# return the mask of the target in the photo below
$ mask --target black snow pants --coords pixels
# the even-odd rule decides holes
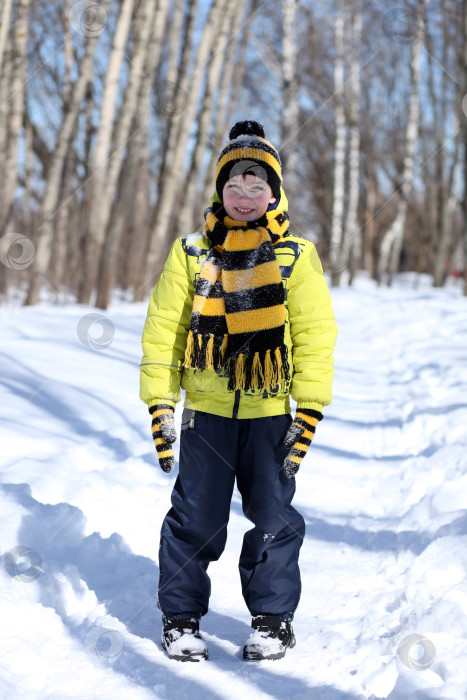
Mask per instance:
[[[266,613],[291,618],[298,604],[301,590],[298,556],[305,530],[304,520],[291,504],[295,489],[295,478],[288,479],[280,467],[287,453],[282,441],[292,421],[290,414],[251,419],[234,419],[197,411],[190,427],[184,428],[183,419],[180,443],[179,473],[171,497],[172,505],[162,525],[159,555],[160,572],[158,604],[165,617],[190,615],[198,618],[207,612],[211,588],[207,569],[210,562],[218,560],[225,548],[230,508],[235,479],[242,498],[243,513],[255,525],[244,536],[239,563],[242,592],[247,606],[252,616]]]

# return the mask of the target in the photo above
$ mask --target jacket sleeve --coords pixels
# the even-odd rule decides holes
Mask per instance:
[[[292,343],[293,373],[290,392],[292,397],[297,403],[297,408],[310,408],[320,411],[332,401],[333,355],[337,334],[337,329],[329,291],[315,246],[311,242],[307,242],[293,270],[288,291],[288,304],[290,328]]]
[[[140,399],[149,406],[159,403],[164,403],[174,406],[180,399],[180,381],[194,293],[194,287],[188,271],[187,262],[181,238],[176,240],[171,249],[161,275],[151,295],[142,337],[143,356],[140,369]]]

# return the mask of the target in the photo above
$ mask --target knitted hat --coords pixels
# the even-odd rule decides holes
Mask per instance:
[[[226,182],[236,175],[249,173],[256,175],[264,180],[270,185],[274,197],[279,201],[282,178],[280,156],[272,144],[266,140],[263,126],[255,121],[243,121],[235,123],[229,134],[229,141],[220,153],[217,163],[215,174],[215,181],[216,191],[222,202],[223,189]]]

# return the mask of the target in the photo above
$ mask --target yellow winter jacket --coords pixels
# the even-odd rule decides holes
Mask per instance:
[[[195,288],[200,269],[209,250],[209,241],[202,232],[177,239],[172,247],[161,275],[152,293],[142,337],[143,357],[141,364],[140,398],[149,406],[162,403],[174,406],[181,399],[180,386],[185,390],[185,407],[222,416],[238,418],[254,418],[290,413],[289,394],[297,403],[298,408],[311,408],[321,411],[323,406],[330,403],[333,374],[333,354],[337,333],[330,295],[315,246],[309,241],[289,232],[274,247],[285,290],[285,339],[292,379],[269,392],[265,390],[228,390],[228,377],[220,370],[193,370],[182,368]]]

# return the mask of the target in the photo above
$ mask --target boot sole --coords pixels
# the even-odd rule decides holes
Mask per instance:
[[[170,654],[167,649],[163,642],[162,646],[167,655],[169,659],[184,662],[198,662],[204,660],[208,660],[208,652],[203,653],[199,652],[186,655],[182,655]]]
[[[203,655],[199,654],[195,655],[189,655],[185,656],[173,655],[167,654],[168,658],[172,660],[176,660],[182,662],[197,662],[205,660],[208,660],[208,655]]]
[[[288,649],[295,647],[296,643],[295,636],[292,636],[291,642],[284,650],[284,651],[277,654],[272,654],[267,656],[263,655],[259,652],[249,652],[243,651],[243,656],[244,660],[249,661],[274,660],[278,660],[284,657]]]

